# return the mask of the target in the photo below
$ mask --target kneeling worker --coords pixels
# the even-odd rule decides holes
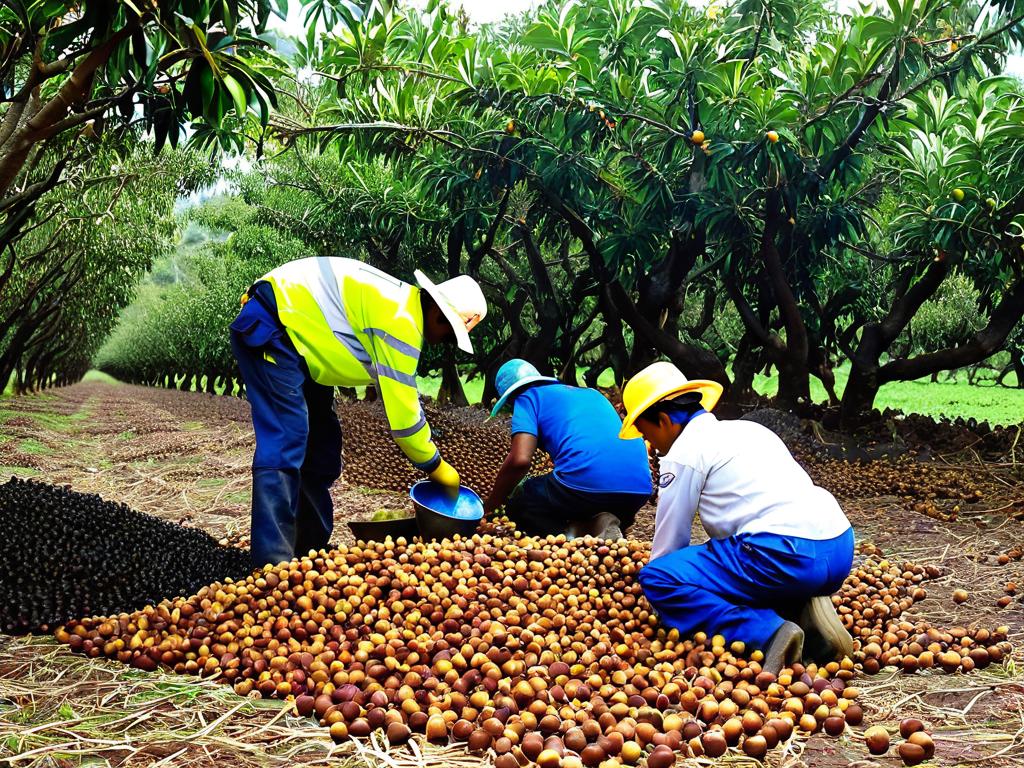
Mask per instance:
[[[435,481],[457,489],[460,479],[456,470],[440,458],[422,411],[416,384],[417,363],[424,343],[434,344],[453,339],[463,351],[472,352],[469,332],[486,314],[486,303],[479,286],[470,276],[460,276],[436,285],[417,269],[418,288],[354,259],[321,257],[300,259],[277,267],[255,283],[243,297],[243,308],[231,326],[231,344],[246,387],[256,438],[253,472],[251,549],[254,566],[280,562],[327,546],[333,527],[333,506],[329,488],[341,473],[342,434],[334,407],[334,386],[377,385],[394,440],[412,463]]]
[[[672,363],[660,362],[647,367],[628,382],[622,395],[627,412],[622,433],[625,438],[639,433],[661,457],[660,492],[650,562],[638,574],[644,593],[664,624],[688,636],[698,631],[723,635],[728,642],[740,641],[765,653],[764,668],[772,673],[806,654],[816,660],[832,660],[852,653],[852,640],[836,614],[829,595],[839,589],[851,569],[854,546],[853,529],[839,505],[828,491],[815,485],[773,431],[750,421],[719,421],[711,412],[723,389],[712,381],[689,381]],[[690,546],[691,528],[696,512],[710,539],[706,544]]]
[[[571,534],[621,538],[623,529],[631,525],[638,510],[648,501],[653,490],[645,446],[641,440],[621,440],[618,435],[622,422],[611,403],[598,391],[566,385],[553,378],[543,376],[526,360],[514,359],[500,367],[495,381],[500,396],[492,411],[492,418],[507,404],[513,404],[511,449],[497,476],[484,508],[488,514],[505,503],[507,515],[528,535]],[[519,482],[526,476],[538,445],[551,456],[555,471]]]

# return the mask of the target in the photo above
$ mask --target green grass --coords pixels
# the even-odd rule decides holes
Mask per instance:
[[[0,481],[6,481],[11,475],[15,475],[23,477],[33,477],[41,474],[40,470],[33,468],[10,465],[0,465]]]
[[[1014,425],[1024,420],[1024,389],[994,386],[991,381],[971,385],[967,383],[965,374],[961,374],[958,381],[943,379],[935,383],[928,378],[915,381],[891,383],[882,387],[874,403],[878,409],[893,408],[908,413],[919,413],[934,417],[973,418],[993,424]],[[480,376],[470,381],[462,380],[469,403],[480,404],[484,382]],[[762,395],[770,396],[776,393],[778,384],[777,377],[757,375],[754,384],[755,390]],[[435,397],[440,387],[440,377],[420,378],[418,382],[421,394]],[[837,392],[841,397],[849,375],[849,365],[844,365],[835,370]],[[811,397],[817,402],[827,402],[827,394],[819,381],[811,378]],[[605,387],[614,385],[614,376],[608,369],[599,377],[598,384]],[[1007,378],[1007,385],[1016,385],[1013,375]],[[577,372],[582,381],[582,368]]]
[[[86,373],[82,380],[84,382],[96,382],[116,385],[120,385],[121,382],[115,378],[101,371],[93,369]]]
[[[80,423],[92,417],[91,410],[84,408],[69,415],[45,412],[32,412],[24,414],[41,427],[51,431],[64,432],[72,431]]]
[[[1012,425],[1020,423],[1024,417],[1024,389],[1011,388],[1016,382],[1013,374],[1007,378],[1005,387],[994,386],[990,380],[973,385],[967,383],[965,374],[961,373],[956,381],[944,378],[937,382],[926,379],[888,384],[879,391],[875,404],[878,409],[893,408],[909,413],[920,413],[928,416],[953,418],[962,417],[988,421],[992,424]],[[480,404],[484,383],[483,378],[478,376],[471,381],[462,380],[470,404]],[[777,378],[757,375],[754,384],[755,390],[764,395],[773,395],[777,389]],[[436,397],[440,384],[440,377],[418,377],[418,386],[422,395]],[[841,396],[849,374],[849,365],[844,365],[835,369],[836,389]],[[819,381],[811,378],[811,397],[817,402],[824,402],[828,398]],[[91,371],[86,374],[85,381],[99,381],[117,384],[117,380],[99,371]],[[606,387],[614,385],[614,377],[609,369],[598,378],[598,385]],[[76,420],[87,418],[89,414],[84,411],[68,417],[49,417],[55,419]],[[190,422],[184,425],[185,429],[202,428],[200,422]],[[357,391],[361,397],[366,388],[360,386]],[[583,369],[579,369],[578,374],[582,380]],[[5,412],[0,411],[0,422]]]
[[[881,410],[892,408],[908,413],[918,413],[934,417],[973,418],[995,425],[1016,425],[1024,421],[1024,389],[996,386],[991,381],[971,385],[967,383],[966,374],[961,374],[956,382],[945,378],[933,383],[930,378],[887,384],[881,388],[875,400],[875,407]],[[778,378],[757,375],[753,387],[761,394],[772,396],[777,390]],[[841,397],[849,376],[849,365],[835,368],[837,394]],[[811,397],[817,402],[827,401],[827,395],[819,380],[811,378]],[[1016,379],[1012,375],[1006,379],[1008,385],[1016,385]]]
[[[361,495],[366,496],[378,496],[393,495],[394,492],[389,490],[373,488],[361,486],[357,486],[352,489],[356,491]]]
[[[49,448],[38,440],[32,439],[21,440],[18,446],[19,450],[24,453],[36,455],[46,454],[51,452]]]

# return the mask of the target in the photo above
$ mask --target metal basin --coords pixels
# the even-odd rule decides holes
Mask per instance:
[[[382,541],[390,536],[394,541],[403,536],[409,541],[420,534],[415,516],[401,519],[376,521],[356,521],[348,522],[348,526],[355,538],[362,541]]]
[[[414,505],[419,530],[424,539],[436,539],[451,538],[457,535],[467,537],[473,534],[483,516],[483,503],[479,496],[471,489],[461,485],[457,496],[452,496],[448,488],[429,480],[421,480],[412,486],[409,493]]]

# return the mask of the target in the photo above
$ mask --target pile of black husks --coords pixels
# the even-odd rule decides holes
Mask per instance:
[[[102,500],[99,496],[76,493],[57,486],[14,478],[0,486],[0,633],[48,631],[69,619],[131,611],[167,598],[192,595],[203,586],[222,579],[243,577],[251,571],[249,552],[219,545],[209,534],[146,515],[119,504]]]

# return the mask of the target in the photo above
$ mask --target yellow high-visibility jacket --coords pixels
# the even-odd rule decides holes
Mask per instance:
[[[270,271],[262,279],[272,283],[280,319],[299,354],[303,357],[315,382],[330,386],[377,385],[395,442],[417,468],[430,473],[441,461],[422,409],[416,383],[416,371],[424,339],[420,289],[357,260],[332,257],[314,257],[292,261]]]

